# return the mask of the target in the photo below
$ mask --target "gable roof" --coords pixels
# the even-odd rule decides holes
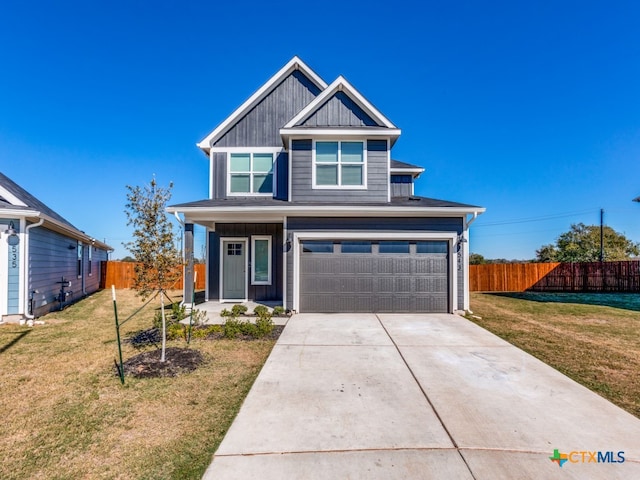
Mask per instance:
[[[96,240],[87,235],[76,227],[63,217],[20,186],[5,175],[0,172],[0,217],[12,216],[39,219],[43,219],[47,227],[88,243],[94,243],[104,249],[113,250],[110,246]]]
[[[391,159],[390,166],[390,173],[411,175],[415,178],[418,178],[425,170],[424,168],[411,164],[393,159]]]
[[[320,77],[298,57],[295,56],[275,74],[261,87],[208,135],[196,145],[200,148],[207,154],[212,144],[222,137],[227,131],[263,99],[273,91],[281,81],[296,70],[300,71],[316,85],[321,91],[327,88],[326,82]]]
[[[286,124],[280,131],[282,137],[286,144],[287,137],[303,132],[311,128],[313,128],[315,133],[321,131],[322,127],[305,127],[304,123],[316,113],[329,101],[337,95],[342,94],[349,99],[369,118],[375,123],[375,126],[367,125],[355,129],[349,128],[355,134],[364,134],[369,135],[377,133],[391,137],[391,144],[395,143],[401,132],[397,127],[351,85],[343,76],[339,76],[332,84],[327,87],[312,101]]]

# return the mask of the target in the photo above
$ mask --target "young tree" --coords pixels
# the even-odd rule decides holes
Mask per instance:
[[[555,245],[547,245],[536,251],[537,259],[541,261],[576,262],[594,262],[600,260],[600,225],[587,225],[580,223],[571,225],[571,229],[558,237]],[[603,226],[603,246],[604,260],[612,261],[625,260],[640,254],[640,244],[633,242],[610,227]]]
[[[159,187],[154,177],[149,184],[143,187],[135,186],[126,186],[128,191],[127,196],[126,213],[128,220],[127,225],[134,225],[133,241],[123,244],[131,252],[137,263],[135,269],[134,289],[145,299],[155,292],[159,292],[162,318],[162,343],[161,362],[166,361],[166,320],[164,308],[164,299],[166,289],[173,287],[181,273],[179,268],[182,264],[181,256],[175,246],[174,240],[173,227],[169,221],[165,211],[167,202],[171,197],[172,182],[168,188]]]

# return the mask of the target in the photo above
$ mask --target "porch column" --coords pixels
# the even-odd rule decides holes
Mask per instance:
[[[194,285],[193,286],[194,278],[194,224],[190,223],[184,223],[184,258],[185,262],[183,282],[183,290],[184,294],[183,303],[188,304],[192,304]]]

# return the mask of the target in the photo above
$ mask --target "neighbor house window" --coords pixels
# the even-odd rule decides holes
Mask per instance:
[[[228,179],[229,193],[233,195],[260,194],[269,195],[273,193],[273,161],[274,155],[271,153],[231,153],[229,157]]]
[[[88,251],[88,272],[89,276],[92,276],[92,248],[93,247],[89,246]]]
[[[252,276],[252,284],[261,285],[271,285],[271,236],[252,236],[252,260],[251,264]]]
[[[81,277],[83,273],[83,244],[79,241],[78,240],[76,249],[77,251],[77,277]]]
[[[364,142],[360,141],[316,141],[314,152],[314,186],[322,188],[340,187],[353,188],[365,186],[365,153]]]

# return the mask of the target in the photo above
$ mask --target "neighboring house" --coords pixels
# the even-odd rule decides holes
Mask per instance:
[[[111,247],[88,236],[0,172],[0,320],[6,321],[39,316],[78,300],[99,289],[101,274],[101,262],[107,260],[107,254]]]
[[[451,312],[468,309],[468,227],[485,208],[414,196],[414,181],[425,169],[392,159],[391,151],[401,131],[341,76],[328,85],[296,56],[197,145],[210,158],[209,199],[170,206],[168,211],[184,215],[187,252],[193,249],[193,223],[207,227],[207,271],[206,298],[225,302],[258,301],[280,301],[287,308],[299,312]],[[190,298],[191,271],[190,261],[186,269],[185,298]]]

